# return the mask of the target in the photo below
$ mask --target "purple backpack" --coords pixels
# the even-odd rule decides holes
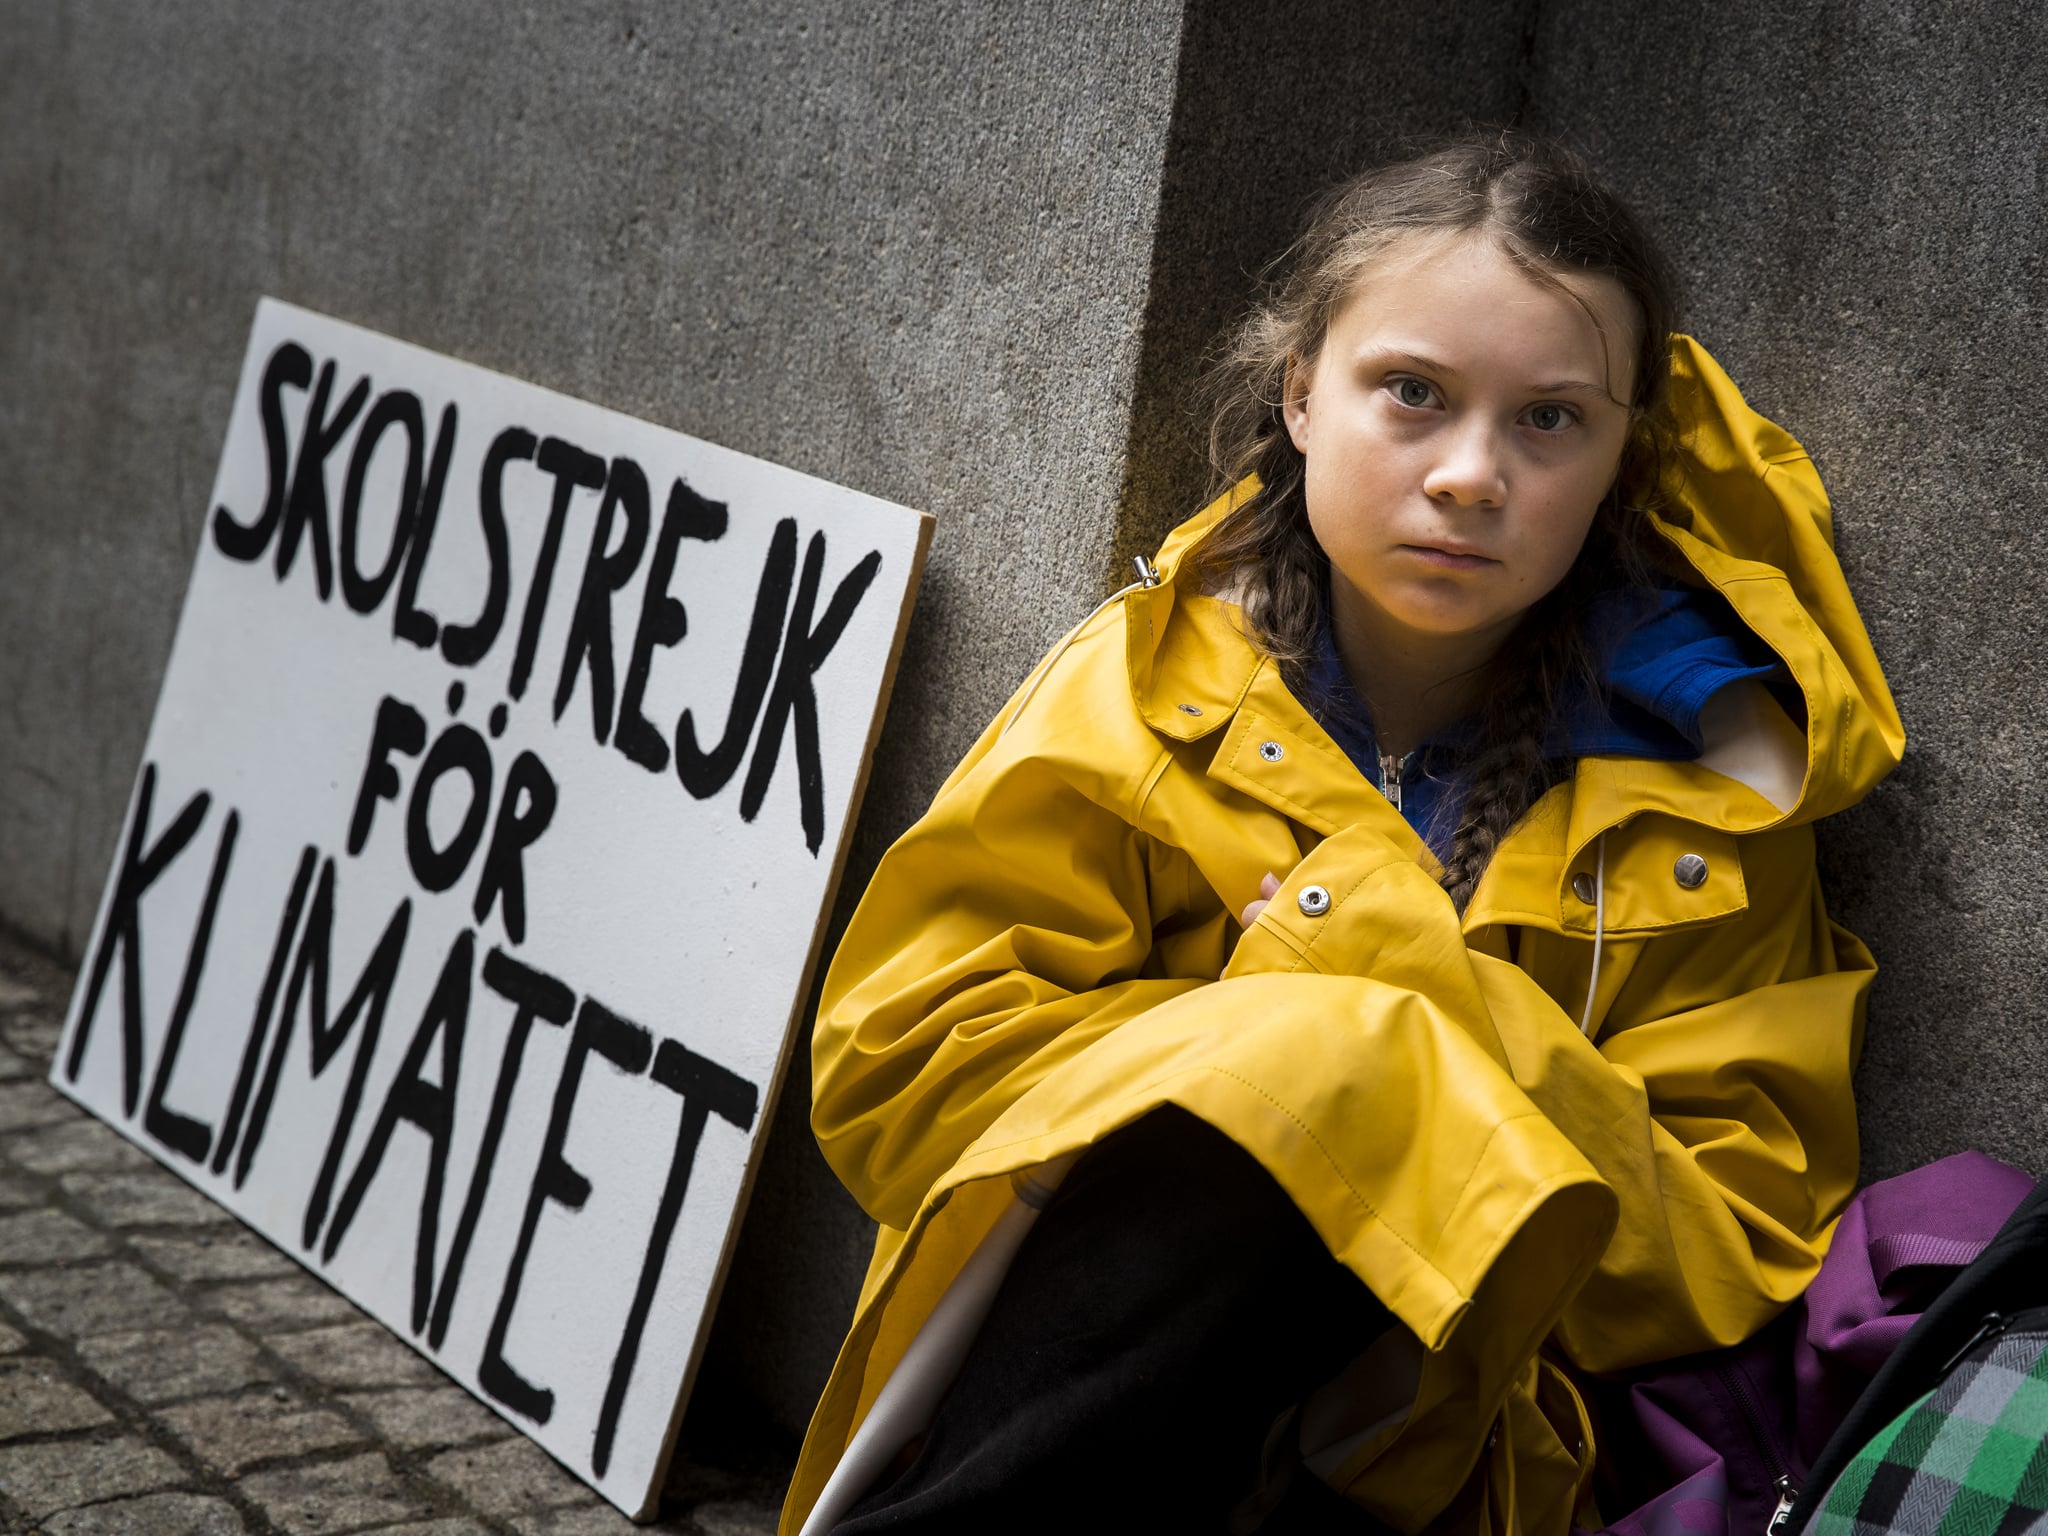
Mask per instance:
[[[1659,1364],[1590,1384],[1587,1396],[1603,1451],[1594,1493],[1614,1536],[1761,1536],[1863,1390],[1931,1299],[1980,1254],[2034,1184],[2029,1175],[1978,1152],[1964,1152],[1868,1187],[1856,1195],[1844,1213],[1822,1266],[1803,1299],[1745,1344]]]

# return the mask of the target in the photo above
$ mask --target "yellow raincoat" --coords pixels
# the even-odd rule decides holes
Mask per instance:
[[[835,957],[816,1027],[814,1127],[827,1158],[881,1229],[854,1323],[813,1420],[782,1522],[794,1534],[901,1352],[1010,1197],[1009,1174],[1072,1152],[1169,1101],[1217,1126],[1264,1164],[1328,1244],[1426,1347],[1409,1412],[1352,1445],[1330,1480],[1385,1521],[1412,1533],[1441,1518],[1471,1530],[1562,1534],[1584,1497],[1594,1446],[1567,1370],[1606,1371],[1742,1340],[1798,1295],[1814,1274],[1859,1167],[1851,1083],[1873,963],[1864,946],[1826,917],[1814,873],[1812,821],[1854,803],[1898,762],[1904,732],[1833,552],[1829,505],[1808,456],[1786,432],[1755,414],[1703,348],[1676,337],[1672,398],[1686,436],[1667,488],[1678,513],[1659,531],[1782,659],[1805,699],[1805,737],[1759,684],[1726,690],[1703,718],[1708,748],[1695,762],[1586,757],[1504,840],[1460,921],[1427,849],[1242,637],[1233,607],[1174,580],[1181,560],[1232,499],[1183,524],[1159,552],[1160,585],[1131,591],[1086,622],[984,735],[881,866]],[[1283,888],[1248,932],[1235,919],[1271,869]],[[1685,854],[1706,861],[1700,884],[1674,873]],[[1313,884],[1330,899],[1311,916],[1298,899]]]

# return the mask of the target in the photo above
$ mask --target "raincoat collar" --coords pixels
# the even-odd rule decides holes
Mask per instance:
[[[1692,587],[1611,590],[1595,598],[1585,625],[1600,671],[1597,689],[1579,687],[1567,701],[1545,747],[1553,760],[1601,755],[1672,761],[1697,759],[1706,747],[1701,722],[1706,705],[1724,690],[1743,682],[1783,676],[1775,656],[1739,622],[1718,595]],[[1299,690],[1303,703],[1363,772],[1443,858],[1447,854],[1462,795],[1458,765],[1477,743],[1479,723],[1473,716],[1451,724],[1393,766],[1382,756],[1370,712],[1337,650],[1327,606]],[[1399,798],[1388,788],[1388,778],[1400,779]]]

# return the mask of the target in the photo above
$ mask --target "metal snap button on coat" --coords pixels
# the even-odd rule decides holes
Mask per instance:
[[[1581,871],[1572,878],[1571,888],[1574,895],[1582,904],[1591,905],[1596,904],[1597,890],[1593,875]]]
[[[1270,763],[1279,761],[1285,756],[1284,749],[1277,741],[1268,740],[1261,743],[1258,750],[1261,758]]]
[[[1316,917],[1322,915],[1328,910],[1331,904],[1330,894],[1325,887],[1318,885],[1310,885],[1303,888],[1297,899],[1298,908],[1305,916]]]
[[[1687,853],[1677,859],[1674,866],[1674,878],[1681,887],[1694,890],[1704,884],[1708,876],[1708,862],[1699,854]]]

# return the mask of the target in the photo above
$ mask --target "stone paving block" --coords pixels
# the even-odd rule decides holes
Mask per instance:
[[[376,1536],[491,1536],[486,1528],[471,1520],[452,1518],[378,1529]]]
[[[412,1450],[458,1446],[513,1435],[514,1429],[465,1391],[455,1386],[348,1394],[342,1403],[366,1416],[385,1440],[403,1449]]]
[[[686,1511],[694,1521],[698,1510],[709,1510],[714,1521],[723,1520],[729,1525],[749,1511],[773,1524],[785,1495],[790,1467],[784,1454],[762,1455],[762,1447],[754,1447],[734,1459],[731,1453],[706,1455],[705,1446],[686,1443],[677,1446],[668,1468],[663,1489],[664,1507]]]
[[[16,1165],[31,1172],[52,1175],[80,1171],[111,1171],[144,1169],[153,1165],[149,1156],[104,1123],[84,1115],[22,1132],[6,1141],[6,1156]]]
[[[13,1051],[35,1063],[40,1071],[47,1072],[62,1030],[62,1019],[60,1014],[39,1012],[10,1018],[0,1032],[0,1036]]]
[[[38,1063],[32,1062],[5,1046],[0,1046],[0,1081],[15,1081],[44,1075],[44,1068]],[[0,985],[5,985],[4,980],[0,980]]]
[[[243,1326],[259,1333],[285,1332],[360,1320],[364,1315],[343,1296],[323,1282],[304,1274],[215,1288],[203,1293],[202,1305],[210,1305]]]
[[[344,1389],[403,1385],[446,1380],[435,1366],[396,1338],[379,1323],[368,1321],[275,1336],[265,1341],[274,1352],[332,1389]]]
[[[273,1245],[242,1227],[213,1231],[199,1231],[186,1234],[136,1236],[130,1243],[142,1259],[180,1281],[232,1280],[301,1273],[301,1265]]]
[[[0,970],[0,1014],[9,1014],[36,1005],[41,999],[42,993],[38,988],[7,972]]]
[[[0,1447],[0,1492],[28,1515],[38,1519],[74,1506],[117,1496],[164,1491],[188,1481],[183,1469],[169,1456],[136,1438],[109,1440],[75,1440]]]
[[[653,1526],[636,1526],[593,1493],[586,1505],[530,1513],[509,1520],[520,1536],[647,1536],[654,1532],[694,1532],[694,1527],[680,1519],[665,1521]]]
[[[152,1167],[133,1171],[107,1173],[85,1172],[67,1174],[60,1186],[108,1225],[118,1227],[151,1226],[202,1226],[234,1220],[222,1207],[165,1170]]]
[[[233,1478],[259,1462],[338,1448],[366,1438],[352,1425],[331,1411],[310,1407],[296,1398],[269,1390],[189,1403],[163,1410],[157,1417],[207,1465]]]
[[[759,1505],[729,1501],[698,1505],[689,1511],[689,1520],[706,1536],[773,1536],[778,1526],[778,1512]]]
[[[81,1114],[80,1110],[37,1077],[18,1081],[0,1083],[0,1134],[19,1132],[38,1126],[73,1120]]]
[[[11,1327],[0,1323],[0,1356],[18,1353],[29,1345],[26,1337]]]
[[[115,1386],[143,1404],[159,1404],[202,1395],[220,1394],[271,1381],[273,1373],[256,1348],[228,1327],[198,1326],[164,1330],[145,1330],[104,1335],[82,1343],[79,1350],[89,1365]]]
[[[40,1182],[4,1168],[0,1168],[0,1210],[30,1208],[46,1203],[47,1189]]]
[[[25,1434],[55,1432],[92,1427],[111,1421],[111,1414],[90,1395],[62,1378],[53,1362],[39,1357],[18,1357],[0,1360],[0,1443]]]
[[[0,1218],[0,1265],[50,1265],[106,1254],[113,1243],[103,1234],[56,1209],[44,1207]]]
[[[443,1452],[425,1464],[429,1475],[460,1491],[479,1512],[512,1518],[555,1507],[583,1504],[597,1497],[530,1440],[516,1438],[491,1445]]]
[[[369,1453],[349,1459],[252,1474],[242,1479],[239,1486],[280,1528],[297,1536],[315,1536],[367,1525],[420,1520],[436,1513],[430,1498],[408,1487],[380,1453]]]
[[[175,1296],[137,1266],[121,1261],[66,1269],[0,1272],[0,1298],[18,1309],[31,1325],[72,1340],[148,1327],[172,1327],[191,1323],[191,1314]]]
[[[41,1525],[42,1536],[243,1536],[247,1528],[239,1513],[223,1499],[193,1494],[160,1494],[92,1505],[55,1515]]]

